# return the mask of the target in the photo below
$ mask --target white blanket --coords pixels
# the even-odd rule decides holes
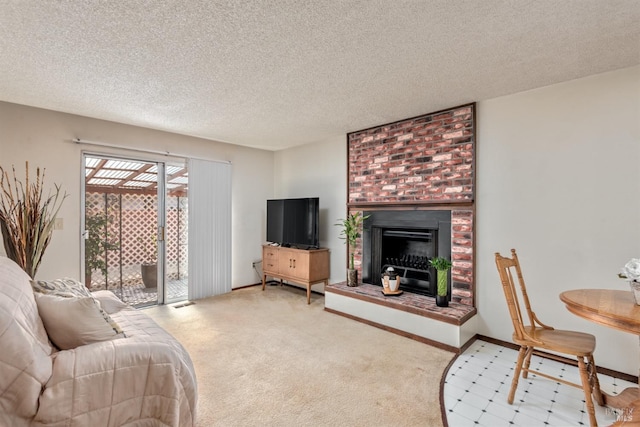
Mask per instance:
[[[57,351],[49,342],[39,317],[27,275],[12,262],[0,256],[0,425],[95,426],[194,426],[197,388],[193,363],[182,345],[144,313],[123,305],[112,295],[106,291],[97,295],[104,308],[123,329],[127,337],[84,345],[71,350]]]

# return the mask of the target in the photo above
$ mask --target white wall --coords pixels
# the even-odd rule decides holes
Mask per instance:
[[[41,278],[80,277],[80,243],[81,181],[83,177],[82,150],[155,160],[163,160],[165,158],[136,152],[78,145],[69,141],[77,138],[121,145],[134,148],[158,150],[189,155],[202,158],[232,161],[232,210],[233,218],[232,241],[232,286],[236,287],[260,282],[260,278],[252,268],[252,262],[261,259],[261,245],[264,239],[262,230],[264,201],[273,195],[273,153],[164,132],[18,105],[0,102],[0,164],[6,169],[15,164],[18,176],[24,177],[24,164],[27,159],[32,169],[38,166],[46,168],[46,185],[60,184],[69,195],[63,205],[59,215],[64,220],[64,228],[55,232],[37,276]],[[3,247],[0,253],[5,254]]]
[[[633,67],[478,103],[477,165],[477,245],[476,250],[477,304],[479,315],[479,333],[504,340],[511,340],[512,329],[494,261],[494,251],[508,254],[511,248],[517,249],[532,304],[541,320],[558,328],[583,330],[595,334],[597,339],[596,364],[627,373],[638,374],[640,348],[637,337],[589,322],[568,312],[558,296],[562,291],[579,288],[629,289],[628,284],[615,276],[630,258],[640,256],[640,67]]]
[[[628,289],[628,284],[615,276],[630,257],[640,257],[640,67],[634,67],[477,103],[477,210],[476,273],[478,320],[478,333],[507,341],[511,340],[512,328],[493,259],[496,250],[506,255],[512,247],[518,250],[531,300],[541,319],[559,328],[584,330],[597,336],[596,361],[598,365],[635,375],[638,371],[640,350],[637,337],[589,322],[569,313],[557,296],[561,291],[577,288]],[[302,196],[319,193],[326,212],[321,243],[332,251],[332,282],[343,281],[346,250],[336,227],[330,226],[346,211],[346,139],[341,137],[323,144],[305,146],[276,153],[276,192],[281,196]]]
[[[276,152],[275,157],[275,197],[281,198],[290,197],[320,197],[320,246],[330,248],[330,283],[346,281],[346,246],[343,240],[339,240],[340,228],[333,225],[341,218],[345,218],[346,212],[347,172],[346,145],[346,134],[335,138],[315,144],[310,144]],[[323,292],[322,286],[314,286],[313,290]]]

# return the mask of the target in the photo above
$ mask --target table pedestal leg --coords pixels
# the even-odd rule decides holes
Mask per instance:
[[[635,426],[640,426],[640,374],[639,377],[639,387],[630,387],[626,389],[621,393],[615,396],[611,396],[604,393],[605,403],[609,406],[618,409],[622,411],[617,420],[611,427],[626,426],[630,427]]]

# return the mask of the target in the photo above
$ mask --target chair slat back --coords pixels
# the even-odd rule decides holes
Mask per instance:
[[[522,340],[528,337],[523,320],[524,310],[529,320],[529,326],[535,326],[535,316],[531,308],[519,262],[515,249],[511,249],[512,258],[503,257],[499,253],[495,253],[496,264],[499,274],[511,318],[517,338]],[[521,302],[518,294],[520,294],[524,307],[521,306]]]

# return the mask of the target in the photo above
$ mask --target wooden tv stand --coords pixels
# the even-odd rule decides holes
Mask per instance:
[[[280,279],[280,281],[285,280],[306,285],[307,293],[307,304],[310,304],[311,285],[317,283],[322,282],[328,286],[329,272],[329,249],[316,249],[306,250],[266,245],[263,245],[263,267],[262,290],[265,290],[267,276]]]

